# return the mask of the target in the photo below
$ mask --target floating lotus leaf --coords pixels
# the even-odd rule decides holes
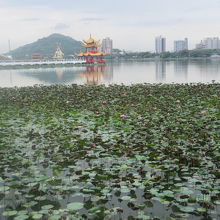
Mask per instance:
[[[3,192],[4,192],[10,189],[8,186],[0,186],[0,193]]]
[[[59,215],[54,215],[50,216],[48,220],[58,220],[62,217]]]
[[[214,202],[216,205],[220,205],[220,200],[218,200]]]
[[[74,202],[73,203],[69,203],[67,206],[68,209],[71,210],[78,210],[82,209],[84,205],[82,204],[84,203]]]
[[[42,218],[42,214],[39,214],[37,213],[31,216],[33,217],[31,218],[36,219],[41,219]]]
[[[122,196],[121,199],[124,200],[130,200],[132,198],[129,196]]]
[[[196,210],[201,213],[207,212],[206,211],[206,209],[204,208],[197,208]]]
[[[54,206],[52,205],[44,205],[46,206],[42,206],[41,209],[46,210],[52,209]]]
[[[92,214],[95,214],[96,212],[96,214],[101,212],[100,208],[98,207],[94,207],[88,210],[88,212]]]
[[[4,211],[3,214],[3,216],[13,216],[17,214],[17,211]]]
[[[192,212],[196,209],[194,207],[186,206],[178,206],[180,210],[180,211],[188,213]]]
[[[13,219],[16,220],[24,220],[29,218],[29,216],[27,215],[21,215],[17,216]]]

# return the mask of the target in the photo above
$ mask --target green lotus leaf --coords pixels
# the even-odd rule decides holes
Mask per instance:
[[[140,211],[139,213],[138,211],[138,215],[137,218],[140,219],[147,220],[151,219],[149,216],[145,215],[146,214],[142,211]]]
[[[130,191],[130,189],[126,188],[122,188],[121,191],[123,193],[129,193]]]
[[[99,207],[94,207],[90,209],[89,208],[88,212],[94,214],[100,213],[101,211]]]
[[[0,186],[0,192],[4,192],[10,189],[8,186]]]
[[[11,211],[5,211],[3,212],[3,216],[13,216],[17,214],[17,211],[13,211],[15,210]]]
[[[181,210],[180,211],[188,213],[192,212],[196,209],[194,207],[186,206],[179,206],[177,207]]]
[[[94,193],[94,190],[90,189],[82,189],[82,192],[85,193]]]
[[[16,220],[24,220],[29,218],[29,216],[27,215],[21,215],[17,216],[13,219]]]
[[[201,213],[207,212],[206,211],[206,209],[204,208],[197,208],[196,210]]]
[[[48,220],[58,220],[62,217],[59,215],[54,215],[50,216]]]
[[[45,205],[41,207],[41,209],[46,210],[52,209],[54,206],[52,205]]]
[[[196,202],[196,198],[190,197],[189,199],[188,197],[188,202],[191,203],[195,203]]]
[[[74,202],[73,203],[69,203],[67,206],[68,209],[71,210],[78,210],[82,209],[84,205],[82,204],[84,203]]]
[[[130,200],[132,198],[129,196],[122,196],[121,199],[124,200]]]
[[[46,196],[39,196],[34,198],[36,199],[34,200],[38,200],[41,201],[46,200]]]
[[[220,200],[216,200],[214,203],[217,205],[220,205]]]
[[[41,219],[43,215],[38,213],[35,214],[31,216],[33,217],[31,218],[36,219]]]

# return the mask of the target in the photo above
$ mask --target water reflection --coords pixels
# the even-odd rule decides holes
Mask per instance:
[[[78,76],[78,72],[83,69],[83,67],[69,68],[64,67],[62,68],[48,68],[34,69],[18,70],[19,74],[22,75],[27,76],[25,77],[35,78],[44,84],[44,83],[53,84],[66,84],[66,83],[74,81]]]
[[[18,73],[25,76],[29,78],[34,78],[38,80],[44,84],[44,83],[51,84],[68,84],[72,83],[89,84],[97,84],[111,83],[113,78],[113,66],[111,65],[106,66],[104,65],[99,65],[93,66],[95,65],[91,66],[81,67],[62,68],[58,68],[38,69],[33,69],[19,70]]]
[[[114,67],[112,64],[110,65],[105,66],[104,70],[103,75],[104,82],[111,83],[113,82],[113,77]]]
[[[61,80],[63,75],[63,70],[61,69],[55,69],[55,73],[57,77],[58,80]]]
[[[208,59],[203,61],[199,60],[193,61],[192,64],[197,70],[200,74],[204,81],[205,80],[211,78],[214,80],[219,77],[220,71],[220,60],[218,59]]]
[[[188,71],[189,61],[187,60],[180,60],[175,62],[174,63],[174,73],[176,77],[181,79],[185,81],[187,81],[188,75]]]
[[[92,66],[86,66],[84,71],[83,72],[82,71],[80,75],[84,80],[84,84],[92,84],[97,85],[107,83],[111,83],[113,78],[113,66],[111,65],[106,66],[104,65],[100,65],[94,66],[94,65]]]
[[[220,60],[180,60],[176,61],[166,61],[132,62],[125,62],[109,63],[105,65],[85,66],[77,67],[78,66],[70,67],[42,68],[32,69],[22,69],[0,70],[0,87],[27,86],[32,86],[36,84],[42,84],[46,85],[57,84],[97,84],[95,85],[104,84],[128,84],[126,85],[137,83],[169,83],[176,82],[174,83],[209,82],[213,80],[220,82]]]
[[[162,82],[166,80],[166,61],[157,61],[155,62],[155,66],[156,72],[155,70],[156,74],[156,81],[158,82]]]

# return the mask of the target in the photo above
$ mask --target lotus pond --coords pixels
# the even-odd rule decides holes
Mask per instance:
[[[162,219],[170,220],[179,219],[220,219],[220,91],[220,84],[214,84],[158,85],[140,84],[128,86],[121,85],[101,86],[81,86],[77,85],[65,86],[39,86],[19,88],[0,88],[0,219],[6,220],[43,219],[55,220],[90,219]]]

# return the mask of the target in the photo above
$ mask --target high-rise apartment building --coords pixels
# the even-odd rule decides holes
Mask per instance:
[[[102,40],[102,48],[101,46],[102,52],[103,52],[107,54],[111,54],[112,53],[113,45],[113,41],[108,37]]]
[[[196,44],[196,49],[205,49],[205,46],[203,41],[201,39],[200,43]]]
[[[213,38],[213,44],[212,42],[213,49],[220,49],[220,41],[218,37],[214,37],[216,38]]]
[[[156,53],[161,53],[166,51],[166,38],[162,37],[163,36],[159,36],[155,38],[155,49]]]
[[[186,37],[184,40],[180,40],[174,41],[174,52],[176,52],[184,50],[188,50],[188,40]]]
[[[215,38],[206,38],[200,42],[200,43],[196,45],[196,49],[220,49],[220,39],[217,37],[213,37]]]
[[[211,38],[208,38],[204,39],[205,50],[206,49],[213,49],[213,39]]]

